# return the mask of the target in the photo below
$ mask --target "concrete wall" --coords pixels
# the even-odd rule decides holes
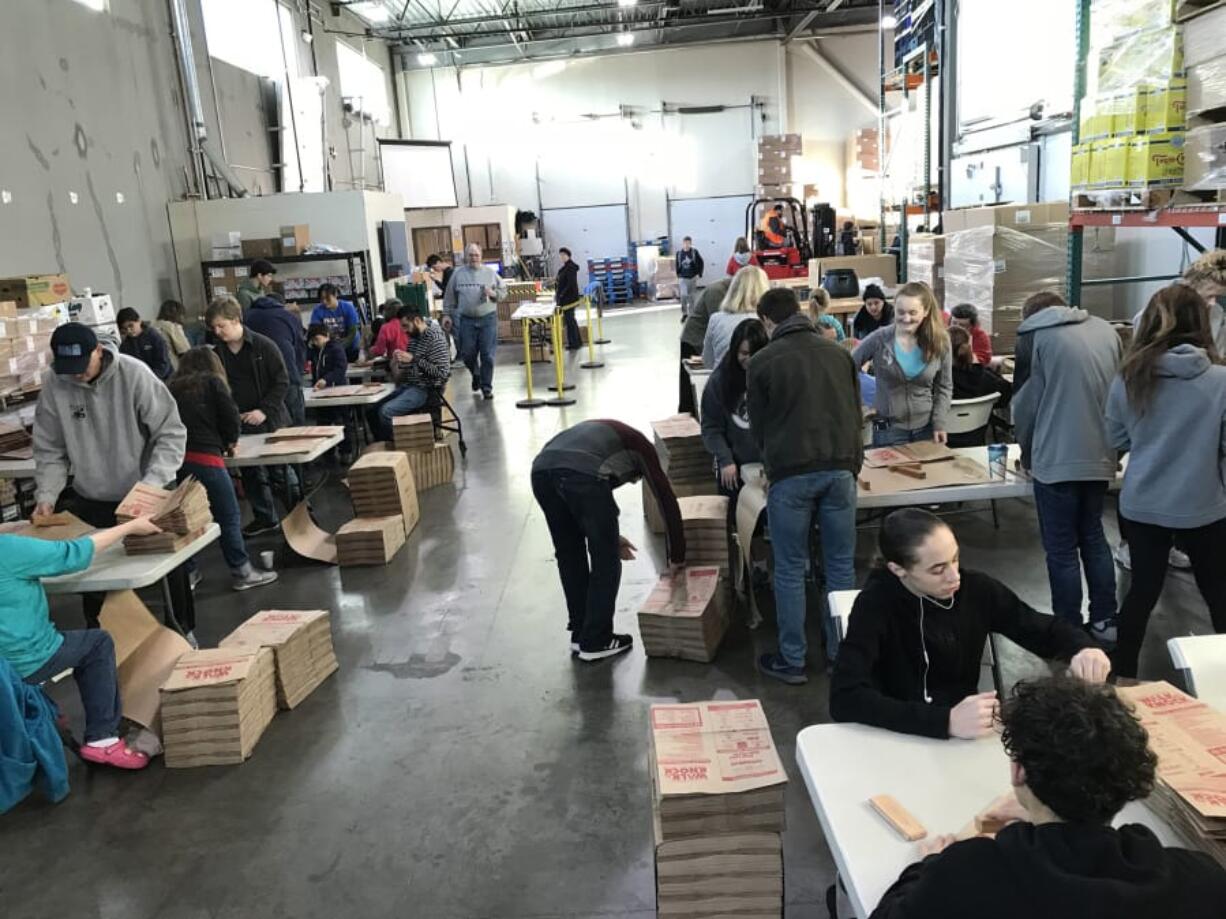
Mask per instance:
[[[667,198],[750,194],[755,183],[754,138],[784,130],[804,135],[807,155],[797,169],[822,186],[822,194],[842,204],[846,136],[876,120],[845,88],[773,41],[669,49],[531,64],[465,69],[409,70],[402,75],[410,138],[452,140],[458,198],[464,205],[507,204],[522,209],[629,203],[631,232],[636,240],[664,236],[668,228]],[[875,85],[876,57],[872,36],[853,35],[823,42],[823,49],[869,90]],[[662,111],[664,102],[671,106],[726,106],[723,112],[693,115]],[[751,96],[767,100],[764,110],[750,111]],[[633,118],[618,117],[622,107],[634,108]]]
[[[187,138],[167,0],[110,0],[108,12],[96,12],[73,0],[13,0],[0,3],[0,35],[6,36],[0,78],[0,192],[0,276],[64,271],[78,290],[87,286],[114,295],[117,307],[130,306],[150,316],[164,297],[193,297],[194,288],[180,293],[165,206],[187,193]],[[266,115],[261,107],[259,78],[219,61],[213,63],[218,96],[215,108],[198,0],[187,0],[209,134],[225,139],[228,158],[253,194],[275,191]],[[358,44],[361,40],[327,35],[317,26],[314,47],[320,73],[331,81],[326,102],[329,144],[337,154],[330,160],[336,187],[352,187],[353,173],[348,162],[335,59],[338,39]],[[370,42],[366,51],[389,73],[389,99],[395,112],[390,57],[384,45]],[[327,26],[360,32],[355,16],[332,18],[323,4]],[[368,141],[366,177],[371,184],[379,177],[373,147]],[[299,45],[303,75],[312,74],[311,45]]]

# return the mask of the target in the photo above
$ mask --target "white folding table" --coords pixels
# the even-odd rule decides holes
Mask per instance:
[[[320,395],[320,392],[308,387],[304,387],[304,400],[306,409],[346,408],[351,410],[355,428],[355,436],[361,441],[366,440],[365,434],[366,428],[362,410],[366,407],[377,405],[391,396],[397,388],[393,383],[381,383],[379,389],[358,395],[338,396],[329,397]]]

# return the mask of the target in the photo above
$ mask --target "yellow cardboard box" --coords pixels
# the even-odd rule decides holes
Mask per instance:
[[[1110,112],[1111,126],[1111,135],[1117,137],[1129,137],[1145,131],[1149,87],[1137,86],[1111,96],[1107,104]]]
[[[1186,127],[1187,95],[1187,80],[1176,80],[1165,86],[1150,87],[1146,92],[1144,128],[1137,131],[1164,133],[1181,130]]]
[[[1091,175],[1091,185],[1102,188],[1122,187],[1125,183],[1127,174],[1128,156],[1130,140],[1126,138],[1115,138],[1107,140],[1094,142],[1092,146]]]
[[[1182,184],[1184,176],[1185,154],[1184,148],[1185,134],[1181,131],[1150,134],[1136,137],[1128,142],[1127,165],[1127,183],[1134,187],[1177,187]]]
[[[1089,187],[1091,179],[1092,157],[1092,145],[1088,143],[1083,143],[1073,146],[1071,164],[1071,188],[1076,189]]]

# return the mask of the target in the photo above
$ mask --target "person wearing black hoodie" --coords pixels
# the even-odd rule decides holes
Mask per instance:
[[[893,308],[886,300],[883,290],[876,284],[868,284],[863,291],[863,305],[853,318],[853,339],[862,340],[878,329],[893,323]]]
[[[578,266],[573,260],[571,250],[562,246],[558,251],[561,262],[556,279],[555,303],[558,307],[573,306],[563,311],[563,316],[567,340],[567,350],[577,350],[582,347],[583,341],[576,314],[577,307],[571,305],[578,303],[580,299],[578,283]]]
[[[305,405],[302,389],[299,383],[306,361],[306,338],[299,316],[289,311],[278,296],[270,294],[255,299],[245,313],[244,323],[246,327],[272,340],[281,352],[291,383],[286,394],[285,403],[291,424],[300,426],[305,424]]]
[[[687,236],[683,239],[682,248],[676,252],[675,267],[678,280],[679,296],[683,318],[688,316],[694,305],[697,282],[703,275],[705,268],[703,258],[697,249],[693,247],[692,237]]]
[[[1074,676],[1095,682],[1105,681],[1111,666],[1105,653],[1080,628],[1032,609],[1001,583],[982,573],[960,569],[959,548],[951,529],[934,514],[910,507],[887,515],[879,531],[879,551],[884,563],[872,572],[852,608],[846,635],[839,648],[830,690],[830,713],[835,722],[856,722],[899,732],[937,738],[976,739],[991,730],[997,705],[994,692],[978,692],[982,652],[989,632],[1002,634],[1039,657],[1067,661]]]
[[[988,916],[998,919],[1214,919],[1221,916],[1226,898],[1226,872],[1205,853],[1165,847],[1147,827],[1138,824],[1110,825],[1126,803],[1147,797],[1154,788],[1157,759],[1148,747],[1148,733],[1112,688],[1060,677],[1019,683],[1001,711],[1002,742],[1010,761],[1010,780],[1017,799],[992,815],[1009,822],[993,837],[981,836],[958,842],[946,835],[920,845],[921,860],[907,867],[877,905],[870,919],[978,919]]]

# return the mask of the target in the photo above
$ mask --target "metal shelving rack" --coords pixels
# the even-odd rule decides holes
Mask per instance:
[[[1153,210],[1133,209],[1073,210],[1070,214],[1067,261],[1067,301],[1075,305],[1079,304],[1081,290],[1085,287],[1163,281],[1178,278],[1179,274],[1088,279],[1083,278],[1084,232],[1085,227],[1164,228],[1171,229],[1196,250],[1203,252],[1206,248],[1187,231],[1196,228],[1212,228],[1216,230],[1215,243],[1218,248],[1226,248],[1226,205],[1214,204],[1176,205]],[[1077,0],[1076,19],[1076,40],[1077,54],[1074,77],[1074,92],[1072,126],[1072,143],[1075,147],[1080,141],[1080,123],[1081,103],[1087,88],[1087,68],[1090,46],[1091,0]]]
[[[373,305],[370,279],[371,273],[368,250],[335,253],[324,253],[308,255],[272,257],[265,259],[274,265],[284,265],[335,262],[345,261],[349,280],[348,295],[368,324],[373,320]],[[210,271],[216,268],[248,268],[252,259],[208,261],[202,262],[201,266],[207,304],[212,298],[212,282]],[[318,303],[318,297],[285,297],[285,303],[308,304]]]

